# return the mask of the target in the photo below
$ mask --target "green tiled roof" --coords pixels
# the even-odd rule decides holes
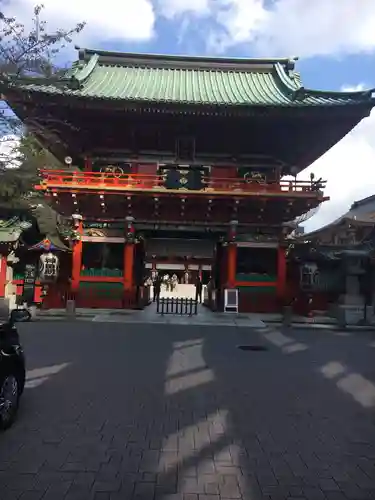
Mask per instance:
[[[88,99],[117,100],[142,103],[167,103],[218,106],[280,106],[287,107],[341,105],[372,103],[372,90],[355,92],[326,92],[306,89],[302,86],[299,74],[294,72],[294,59],[236,59],[165,56],[138,54],[126,54],[87,50],[79,50],[79,59],[66,74],[62,80],[25,80],[22,84],[22,90],[57,95],[67,95]]]
[[[18,217],[14,217],[7,220],[0,220],[0,243],[9,243],[16,242],[19,238],[22,232],[32,226],[27,222],[23,222],[18,219]]]

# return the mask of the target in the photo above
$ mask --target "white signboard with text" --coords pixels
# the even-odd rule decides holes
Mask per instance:
[[[238,313],[238,289],[225,289],[224,292],[224,312]]]

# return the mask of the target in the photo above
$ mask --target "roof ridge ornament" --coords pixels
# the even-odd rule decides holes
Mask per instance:
[[[292,96],[292,100],[296,99],[294,96],[297,91],[303,87],[297,83],[297,82],[286,68],[279,63],[275,63],[275,70],[278,77],[284,87],[287,90],[288,94]]]
[[[99,55],[95,53],[86,64],[81,67],[79,67],[77,72],[71,77],[69,83],[69,87],[75,90],[81,89],[84,83],[90,76],[94,70],[99,60]]]
[[[289,71],[293,71],[295,68],[295,64],[299,59],[299,57],[297,56],[292,56],[294,57],[289,57],[286,66]]]
[[[307,93],[307,90],[302,86],[301,86],[297,89],[296,89],[292,96],[292,99],[293,101],[298,100],[302,100],[306,97]]]

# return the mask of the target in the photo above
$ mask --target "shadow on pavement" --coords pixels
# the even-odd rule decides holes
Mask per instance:
[[[19,421],[9,432],[1,436],[0,457],[0,487],[12,500],[29,491],[45,499],[120,499],[220,500],[224,499],[267,500],[294,498],[318,499],[349,498],[375,499],[375,430],[373,424],[373,408],[365,408],[318,370],[333,359],[331,349],[340,344],[341,338],[328,349],[326,343],[310,345],[308,349],[287,355],[277,346],[269,344],[259,332],[244,332],[237,329],[82,323],[78,325],[57,323],[50,332],[47,324],[25,326],[23,338],[29,363],[30,379],[40,381],[26,390]],[[266,352],[241,352],[236,346],[247,343],[266,344],[270,349]]]

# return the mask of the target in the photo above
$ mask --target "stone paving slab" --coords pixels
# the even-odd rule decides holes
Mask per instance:
[[[152,317],[148,316],[146,317],[141,315],[126,317],[120,315],[112,314],[110,315],[97,315],[91,321],[103,323],[129,323],[175,325],[196,326],[234,327],[245,328],[266,328],[266,326],[261,320],[243,319],[238,319],[234,317],[221,318],[217,317],[208,318],[198,315],[187,316],[169,315],[160,316],[159,314]]]
[[[187,317],[169,316],[149,318],[135,317],[135,316],[126,318],[122,315],[110,314],[111,315],[101,314],[103,315],[89,316],[78,316],[73,319],[66,316],[52,316],[38,317],[32,320],[37,323],[44,322],[63,322],[76,321],[85,322],[108,323],[137,324],[172,325],[195,326],[205,327],[204,326],[248,328],[268,328],[265,324],[258,321],[248,320],[228,320],[218,319],[209,321],[193,317]]]
[[[0,499],[87,500],[315,500],[373,500],[375,496],[375,350],[369,348],[373,336],[365,332],[342,337],[317,330],[314,335],[304,330],[246,330],[229,327],[225,329],[161,325],[130,325],[88,322],[55,323],[52,332],[49,323],[19,324],[28,360],[28,377],[18,423],[0,437]],[[238,344],[264,345],[265,351],[239,351]]]
[[[235,314],[231,313],[226,314],[213,312],[202,305],[198,305],[198,314],[192,314],[191,316],[174,314],[168,314],[162,315],[156,312],[156,303],[153,303],[143,310],[82,310],[77,310],[76,319],[85,319],[89,321],[104,323],[138,323],[161,324],[186,325],[203,326],[212,325],[224,327],[228,327],[233,326],[251,328],[266,328],[265,324],[258,315]],[[37,318],[38,320],[55,319],[59,319],[70,320],[63,310],[55,311],[43,311]]]

